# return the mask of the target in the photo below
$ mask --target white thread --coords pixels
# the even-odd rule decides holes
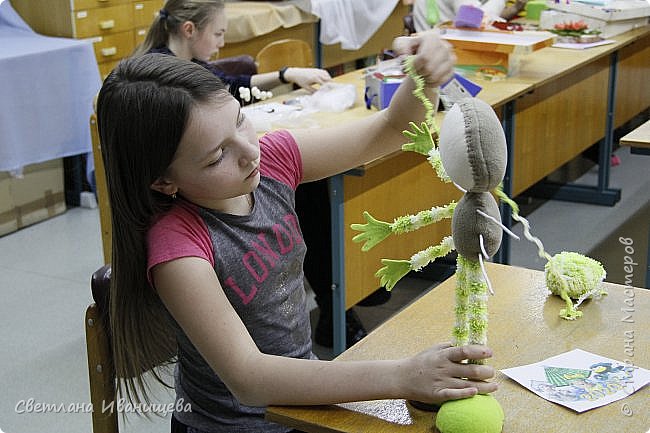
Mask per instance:
[[[514,233],[510,230],[508,228],[495,218],[487,214],[479,209],[476,209],[477,213],[480,215],[489,219],[500,226],[506,233],[517,240],[520,240],[519,236]]]
[[[517,221],[522,223],[524,232],[524,236],[530,241],[536,244],[538,248],[538,256],[547,260],[550,261],[551,259],[550,255],[546,252],[542,243],[540,239],[532,235],[530,231],[530,227],[529,223],[525,218],[520,216],[516,213],[513,212],[512,217]]]
[[[487,253],[485,249],[484,243],[484,239],[482,234],[479,234],[479,236],[480,248],[483,255],[486,260],[489,259],[489,255]]]
[[[495,294],[490,281],[487,275],[486,269],[485,269],[482,257],[479,253],[478,258],[479,256],[479,262],[482,272],[484,278],[488,287],[489,292],[492,296],[493,295]]]

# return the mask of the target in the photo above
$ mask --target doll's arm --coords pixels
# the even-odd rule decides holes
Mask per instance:
[[[446,218],[452,218],[457,202],[452,202],[445,206],[437,206],[427,210],[421,211],[415,215],[410,215],[399,217],[391,224],[391,229],[394,234],[401,234],[414,231],[440,221]]]
[[[444,167],[442,161],[438,148],[434,148],[429,151],[429,155],[428,160],[432,167],[436,173],[439,179],[445,183],[451,183],[452,181],[446,172]]]
[[[410,270],[418,271],[431,262],[438,258],[446,255],[454,249],[453,238],[449,236],[443,239],[439,245],[428,247],[428,248],[413,255],[409,261],[403,260],[398,260],[382,259],[381,262],[385,266],[378,270],[375,276],[380,278],[380,284],[390,291],[402,277],[403,278]]]
[[[410,215],[398,217],[392,224],[378,220],[371,216],[367,211],[363,213],[366,224],[352,224],[351,229],[362,232],[353,237],[353,241],[358,243],[363,242],[362,251],[368,251],[382,241],[392,234],[401,234],[411,232],[446,218],[451,218],[457,203],[453,202],[445,206],[439,207],[434,207],[428,210],[422,211],[415,215]]]

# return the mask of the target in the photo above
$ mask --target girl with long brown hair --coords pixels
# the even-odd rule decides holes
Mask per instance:
[[[190,61],[159,54],[148,54],[123,61],[106,79],[98,97],[98,124],[105,161],[113,221],[113,249],[110,318],[115,368],[123,393],[132,401],[147,400],[147,387],[140,374],[149,367],[174,355],[177,408],[172,423],[177,432],[287,432],[288,428],[264,420],[265,405],[314,405],[387,398],[404,398],[427,402],[440,402],[495,391],[497,384],[484,381],[494,375],[493,367],[463,364],[461,360],[489,358],[492,351],[484,346],[451,347],[447,342],[405,359],[373,361],[320,361],[313,355],[302,268],[305,246],[294,208],[294,192],[299,183],[325,178],[399,149],[409,122],[424,118],[423,108],[413,95],[414,83],[406,78],[388,108],[362,119],[325,129],[285,130],[270,133],[258,140],[253,127],[240,110],[240,105],[210,72]],[[448,44],[432,33],[396,40],[398,52],[415,55],[414,65],[431,91],[452,76],[454,57]]]

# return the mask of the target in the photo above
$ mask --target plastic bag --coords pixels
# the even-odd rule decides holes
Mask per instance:
[[[316,111],[325,112],[341,112],[353,106],[356,100],[356,87],[352,84],[324,83],[317,91],[310,95],[302,96],[298,98],[300,103],[305,110],[312,112]]]

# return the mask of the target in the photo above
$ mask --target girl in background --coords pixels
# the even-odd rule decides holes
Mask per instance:
[[[110,301],[111,342],[121,394],[135,402],[149,401],[141,372],[174,354],[176,407],[171,423],[173,432],[287,432],[288,428],[264,420],[265,405],[318,405],[361,400],[403,398],[435,403],[494,391],[498,385],[484,381],[494,375],[493,367],[460,363],[464,360],[490,358],[491,350],[484,346],[452,347],[446,342],[404,359],[373,361],[319,361],[313,355],[302,268],[305,249],[294,208],[294,192],[299,183],[328,177],[399,149],[409,122],[424,119],[422,104],[413,96],[414,83],[406,78],[387,109],[328,129],[286,130],[270,133],[258,140],[253,127],[222,83],[203,67],[171,55],[149,54],[124,60],[105,80],[97,101],[98,126],[105,160],[114,233]],[[396,39],[395,50],[402,54],[416,54],[414,65],[427,84],[429,93],[452,76],[454,57],[448,44],[430,32],[416,37]]]
[[[209,62],[224,45],[224,38],[227,28],[227,19],[223,0],[167,0],[150,27],[144,42],[133,52],[136,56],[152,52],[173,55],[199,64],[220,78],[229,88],[231,94],[238,95],[239,87],[269,89],[284,83],[294,83],[311,93],[316,90],[315,85],[319,85],[331,79],[329,73],[323,69],[288,67],[279,71],[252,75],[227,75]]]

